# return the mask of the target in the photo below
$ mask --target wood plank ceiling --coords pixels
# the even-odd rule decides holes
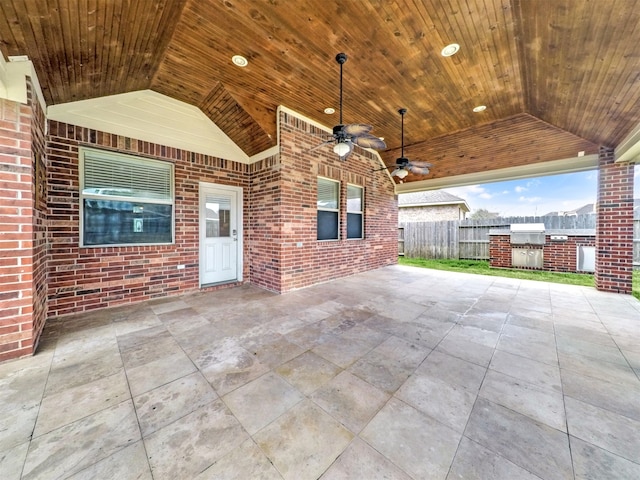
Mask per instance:
[[[325,107],[338,108],[339,68],[334,55],[345,51],[349,58],[344,67],[344,123],[366,122],[374,125],[374,134],[384,137],[389,149],[380,153],[387,166],[399,155],[400,135],[398,108],[405,107],[405,156],[434,163],[430,179],[575,156],[578,151],[594,153],[599,145],[616,146],[640,121],[640,0],[296,0],[295,4],[284,0],[3,0],[0,4],[0,51],[4,56],[27,55],[34,64],[49,105],[144,89],[153,90],[199,107],[250,156],[274,145],[276,138],[276,107],[282,104],[330,127],[338,122],[338,115],[323,114]],[[460,53],[447,58],[440,55],[442,47],[454,42],[461,45]],[[250,63],[242,69],[231,62],[232,55],[243,55]],[[488,106],[481,114],[471,111],[478,104]],[[421,176],[411,174],[405,181],[423,180]]]

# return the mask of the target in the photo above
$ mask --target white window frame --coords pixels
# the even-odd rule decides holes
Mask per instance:
[[[323,211],[336,213],[337,219],[336,218],[337,226],[337,234],[336,238],[321,239],[317,237],[317,241],[335,241],[340,240],[340,206],[341,186],[341,182],[337,180],[325,177],[319,176],[317,178],[317,185],[321,180],[337,184],[337,189],[336,208],[323,208],[319,206],[317,200],[317,212]],[[318,212],[316,215],[316,220],[318,223]],[[319,197],[319,190],[317,193],[317,197]]]
[[[346,207],[347,213],[347,240],[360,240],[365,238],[364,223],[364,196],[365,190],[363,186],[354,184],[347,183],[347,203]],[[349,214],[360,214],[360,226],[361,236],[357,237],[349,237],[348,230],[349,232]],[[360,210],[351,210],[349,207],[349,187],[360,189]]]
[[[87,248],[168,245],[175,244],[175,166],[170,162],[163,161],[103,150],[79,147],[79,166],[78,170],[79,184],[79,233],[80,247]],[[113,243],[85,245],[84,214],[84,199],[107,200],[112,201],[137,202],[149,204],[171,205],[171,240],[167,242]],[[87,157],[102,159],[106,162],[110,162],[140,166],[141,164],[156,168],[166,168],[169,175],[166,198],[140,195],[133,196],[129,195],[119,195],[111,193],[99,192],[91,193],[85,192],[85,166]],[[143,178],[137,177],[136,186],[143,182]]]

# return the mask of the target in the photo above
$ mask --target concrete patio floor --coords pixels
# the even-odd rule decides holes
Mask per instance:
[[[320,479],[640,479],[640,302],[629,296],[604,293],[588,288],[392,266],[279,296],[250,286],[165,299],[49,321],[37,356],[0,364],[0,479],[15,479]]]

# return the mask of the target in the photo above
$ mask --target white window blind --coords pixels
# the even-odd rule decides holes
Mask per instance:
[[[156,161],[139,158],[130,158],[111,155],[106,152],[99,152],[85,151],[84,158],[84,176],[83,195],[101,195],[142,199],[151,199],[168,202],[172,202],[172,163]]]
[[[362,187],[351,185],[347,185],[347,211],[354,213],[362,213]]]
[[[87,247],[110,245],[118,246],[133,245],[168,244],[174,243],[174,171],[172,163],[111,152],[81,148],[79,165],[80,181],[80,246]]]
[[[318,178],[318,189],[317,208],[325,210],[338,210],[338,195],[339,183],[328,179]]]

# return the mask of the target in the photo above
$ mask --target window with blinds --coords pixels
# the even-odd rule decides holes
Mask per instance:
[[[173,242],[174,222],[174,167],[171,163],[97,150],[81,149],[79,166],[80,174],[81,246],[167,244]]]
[[[336,181],[324,178],[318,177],[317,184],[318,193],[317,200],[317,240],[337,240],[339,237],[339,191],[340,183]]]
[[[352,239],[359,239],[363,238],[363,187],[352,185],[347,185],[347,238]]]

